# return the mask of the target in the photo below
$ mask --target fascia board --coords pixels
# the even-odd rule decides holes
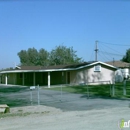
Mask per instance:
[[[75,69],[75,70],[82,69],[86,67],[88,67],[98,64],[102,64],[106,66],[108,66],[112,68],[116,69],[118,68],[111,65],[107,64],[103,62],[98,61],[96,62],[95,62],[91,64],[83,66],[80,67]]]
[[[73,68],[61,69],[55,69],[41,70],[20,70],[8,71],[4,71],[0,72],[1,74],[8,73],[16,73],[29,72],[47,72],[60,71],[65,71],[76,70],[83,69],[83,68],[92,66],[100,63],[101,64],[106,65],[104,66],[108,66],[112,68],[116,69],[118,68],[111,65],[107,64],[103,62],[98,61],[96,62],[95,62],[91,64],[83,66],[77,68]]]
[[[8,71],[4,71],[0,72],[0,74],[11,73],[18,73],[31,72],[49,72],[58,71],[62,71],[75,70],[75,69],[70,68],[68,69],[55,69],[41,70],[20,70]]]
[[[117,69],[117,67],[113,66],[103,62],[99,61],[99,63],[104,64],[102,65],[108,66],[112,68]]]

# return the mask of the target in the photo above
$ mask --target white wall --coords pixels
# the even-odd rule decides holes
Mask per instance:
[[[101,71],[99,72],[94,72],[94,66],[90,68],[79,69],[81,70],[75,71],[71,71],[70,76],[70,84],[80,84],[90,82],[105,81],[111,81],[109,82],[114,83],[115,75],[115,74],[114,70],[110,70],[110,69],[103,66],[101,67]]]

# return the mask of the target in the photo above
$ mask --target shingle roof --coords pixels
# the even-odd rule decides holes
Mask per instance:
[[[19,66],[19,68],[14,68],[18,70],[20,67],[20,70],[41,70],[54,69],[62,69],[73,68],[77,68],[83,66],[88,65],[95,62],[92,62],[94,61],[90,62],[87,62],[75,64],[65,65],[60,65],[46,66]]]
[[[115,62],[111,61],[109,62],[104,62],[106,63],[114,66],[120,68],[130,68],[130,63],[125,62],[121,61],[113,61]]]
[[[47,66],[16,66],[16,68],[12,70],[6,71],[4,71],[0,72],[1,73],[13,73],[28,72],[42,72],[57,71],[65,71],[76,70],[81,69],[85,67],[89,67],[97,64],[101,64],[107,66],[116,70],[118,68],[113,66],[113,65],[108,64],[98,61],[90,61],[92,62],[87,62],[76,64],[67,65],[63,65]]]

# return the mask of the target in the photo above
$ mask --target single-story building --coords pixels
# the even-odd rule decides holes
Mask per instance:
[[[1,75],[0,79],[0,83],[4,84],[23,85],[38,85],[42,86],[47,85],[49,88],[51,85],[66,84],[75,85],[93,83],[104,82],[108,83],[109,80],[112,84],[114,83],[115,71],[118,69],[112,65],[110,65],[106,63],[98,61],[93,61],[95,62],[86,62],[78,64],[69,65],[65,65],[47,66],[16,66],[15,69],[6,71],[1,71],[0,74]]]

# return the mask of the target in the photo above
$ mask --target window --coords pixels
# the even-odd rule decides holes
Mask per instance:
[[[95,66],[94,67],[94,71],[96,72],[100,72],[101,70],[101,65],[97,65]]]

